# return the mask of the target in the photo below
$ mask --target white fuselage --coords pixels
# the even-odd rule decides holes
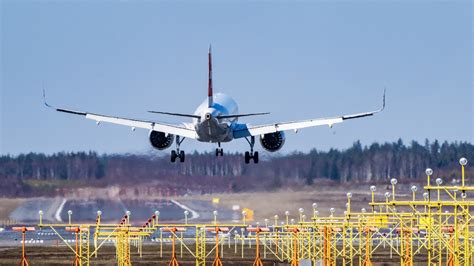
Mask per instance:
[[[228,95],[220,93],[216,93],[213,97],[213,103],[209,108],[208,103],[208,99],[205,99],[197,108],[194,114],[200,116],[200,119],[194,118],[193,121],[193,126],[196,131],[198,137],[197,140],[204,142],[230,142],[233,138],[233,128],[237,121],[237,118],[219,118],[219,116],[232,115],[238,114],[238,107],[236,102]]]

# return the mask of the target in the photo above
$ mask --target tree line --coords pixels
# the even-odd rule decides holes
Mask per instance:
[[[285,155],[263,154],[260,164],[244,164],[243,155],[239,153],[230,153],[218,158],[211,152],[188,154],[185,164],[170,164],[168,155],[164,156],[145,154],[99,154],[95,152],[63,152],[47,155],[40,153],[21,154],[16,156],[4,155],[0,156],[0,177],[2,181],[0,188],[0,196],[18,196],[43,195],[62,187],[93,186],[106,186],[112,184],[132,185],[147,182],[184,193],[190,189],[201,193],[210,192],[261,190],[276,189],[289,184],[310,185],[319,179],[327,179],[342,183],[353,182],[357,183],[382,182],[396,176],[400,181],[424,178],[424,170],[428,167],[435,169],[435,175],[455,179],[459,172],[458,159],[462,157],[474,160],[474,145],[467,142],[450,142],[426,141],[422,144],[415,141],[405,144],[400,140],[395,142],[375,143],[364,147],[358,140],[349,148],[344,150],[332,149],[328,151],[319,151],[314,149],[307,153],[297,152]],[[468,173],[474,173],[468,167]]]

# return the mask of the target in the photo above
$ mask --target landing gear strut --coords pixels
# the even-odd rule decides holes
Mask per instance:
[[[184,151],[180,151],[180,145],[184,140],[185,138],[180,139],[180,136],[176,135],[176,150],[171,151],[171,162],[174,163],[178,157],[180,161],[182,164],[185,160],[185,155]]]
[[[218,148],[216,148],[216,157],[221,156],[223,156],[224,155],[223,150],[223,148],[221,148],[221,144],[222,143],[218,142]]]
[[[246,137],[245,139],[246,139],[250,146],[250,152],[245,152],[245,164],[249,164],[250,160],[253,159],[254,163],[257,164],[258,164],[259,160],[259,156],[258,152],[254,152],[253,150],[255,143],[255,137],[251,135],[250,140]]]

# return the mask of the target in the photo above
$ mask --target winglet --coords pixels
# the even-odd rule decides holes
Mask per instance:
[[[46,99],[46,95],[44,87],[43,88],[43,95],[44,105],[49,108],[51,108],[59,112],[72,113],[70,114],[84,115],[84,116],[88,114],[85,112],[76,111],[68,109],[61,108],[57,108],[47,103]]]
[[[46,95],[44,85],[43,86],[43,98],[44,104],[45,106],[51,108],[55,108],[53,107],[47,103],[46,99]]]
[[[371,116],[375,114],[383,111],[385,107],[385,98],[386,88],[384,88],[384,90],[382,102],[382,107],[374,111],[361,113],[354,114],[342,116],[342,119],[345,120],[351,119],[364,117],[369,116]]]
[[[384,87],[383,97],[383,101],[382,108],[381,107],[380,111],[383,111],[385,107],[386,103],[386,88]]]

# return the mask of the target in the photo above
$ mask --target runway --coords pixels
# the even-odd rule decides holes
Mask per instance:
[[[78,200],[58,197],[54,198],[33,198],[26,201],[18,207],[10,214],[10,218],[22,223],[29,224],[36,224],[39,220],[38,210],[43,210],[43,222],[69,222],[68,211],[72,211],[71,219],[73,223],[87,222],[94,221],[99,210],[102,212],[102,222],[115,222],[124,215],[126,211],[131,211],[131,223],[140,223],[147,220],[156,211],[160,212],[159,220],[165,222],[184,221],[184,210],[189,211],[188,220],[196,222],[205,222],[210,221],[214,218],[212,212],[216,209],[219,213],[219,219],[228,220],[232,220],[239,219],[239,213],[224,207],[217,207],[212,205],[209,201],[180,199],[179,201],[171,199],[155,200],[133,200],[111,199]]]

